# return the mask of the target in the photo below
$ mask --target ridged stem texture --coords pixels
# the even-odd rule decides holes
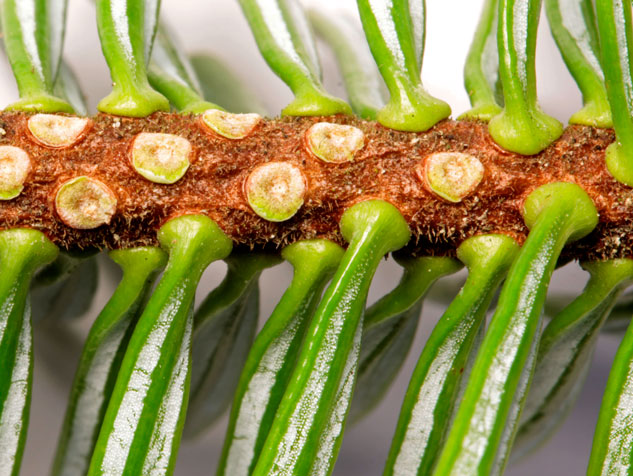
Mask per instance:
[[[490,120],[489,131],[496,143],[507,150],[525,155],[535,154],[544,149],[562,134],[563,128],[561,123],[543,112],[537,102],[535,58],[537,31],[541,8],[541,0],[499,0],[498,21],[498,34],[497,38],[499,57],[499,71],[503,90],[504,108],[501,113]]]
[[[421,82],[421,72],[425,33],[425,4],[423,0],[409,2],[405,0],[358,0],[357,3],[366,38],[377,65],[390,93],[390,101],[377,115],[377,121],[389,128],[406,131],[424,131],[450,115],[451,110],[448,104],[432,96],[425,91]]]
[[[510,270],[501,292],[496,310],[478,354],[452,427],[433,476],[479,476],[500,475],[503,471],[535,362],[537,338],[541,323],[541,312],[550,278],[564,244],[584,236],[596,226],[598,219],[596,210],[591,200],[581,188],[574,184],[558,182],[541,186],[530,194],[525,202],[523,215],[530,232]]]
[[[584,263],[583,267],[592,275],[582,293],[551,320],[544,330],[540,340],[533,379],[521,417],[514,447],[519,454],[530,451],[552,434],[572,408],[580,391],[589,368],[599,333],[613,306],[624,289],[633,282],[633,260],[622,259]]]
[[[71,68],[61,55],[61,48],[63,43],[66,23],[66,11],[67,5],[65,1],[48,2],[49,13],[48,17],[55,41],[51,39],[49,43],[52,59],[59,58],[58,67],[51,73],[53,85],[53,104],[60,100],[68,103],[50,110],[43,109],[42,112],[59,112],[66,111],[68,104],[76,114],[84,116],[88,114],[85,97],[79,84],[78,79]],[[0,7],[0,28],[4,28],[4,23],[1,19],[3,15],[2,5]],[[34,74],[36,70],[27,70],[20,73],[28,76]],[[6,36],[0,46],[5,49]],[[46,103],[50,100],[46,91]],[[13,53],[21,57],[22,53]],[[19,67],[16,71],[20,71]]]
[[[4,0],[1,6],[3,38],[5,47],[19,90],[20,100],[9,105],[7,109],[20,110],[32,112],[74,112],[70,104],[55,94],[54,87],[61,59],[66,17],[67,0]]]
[[[464,71],[464,83],[471,102],[472,108],[461,115],[462,119],[472,119],[488,121],[503,110],[498,103],[499,81],[497,38],[498,10],[498,0],[485,0],[479,22],[465,62]]]
[[[468,279],[457,296],[451,303],[435,327],[425,346],[409,383],[384,472],[385,476],[409,474],[430,475],[437,460],[452,420],[462,382],[467,380],[469,369],[477,350],[478,336],[482,335],[486,311],[499,285],[504,278],[518,251],[518,246],[511,238],[501,235],[480,235],[467,240],[457,249],[458,256],[468,269]]]
[[[594,436],[592,449],[587,471],[587,476],[598,476],[631,474],[633,470],[633,455],[631,450],[633,439],[633,429],[631,425],[633,402],[633,324],[630,323],[616,354],[609,376],[603,397],[597,424]]]
[[[307,474],[326,475],[331,473],[339,448],[354,384],[362,327],[362,318],[369,286],[378,264],[385,254],[404,246],[410,237],[408,226],[397,209],[387,202],[372,200],[354,205],[343,214],[340,225],[343,236],[349,241],[349,246],[310,324],[293,373],[274,420],[253,475],[258,476]]]
[[[86,340],[71,390],[68,404],[57,448],[52,471],[52,476],[82,476],[86,474],[99,432],[128,342],[138,318],[143,311],[158,272],[163,268],[167,260],[166,254],[160,249],[152,247],[141,247],[109,252],[111,259],[121,267],[123,275],[115,291],[95,321]]]
[[[405,269],[398,286],[367,309],[365,314],[358,368],[357,381],[349,417],[352,423],[357,420],[377,406],[387,392],[404,362],[413,343],[425,295],[439,278],[456,272],[462,267],[459,261],[448,257],[435,257],[401,258],[396,257],[396,261]]]
[[[290,88],[295,95],[294,100],[282,110],[282,115],[299,116],[317,116],[343,113],[348,115],[352,110],[347,103],[328,94],[321,83],[321,72],[315,44],[307,19],[300,3],[293,0],[239,0],[261,53],[270,67]]]
[[[36,269],[55,260],[59,250],[40,232],[28,229],[0,230],[0,442],[0,474],[14,476],[18,475],[27,432],[31,394],[33,365],[32,358],[32,335],[30,309],[28,298],[30,281]]]
[[[228,268],[225,278],[203,301],[194,315],[194,328],[192,353],[193,365],[185,437],[200,433],[218,419],[229,406],[238,383],[239,377],[255,335],[259,316],[259,278],[263,270],[279,263],[278,256],[271,254],[247,253],[235,253],[225,260]]]
[[[584,107],[570,117],[569,123],[580,124],[607,128],[613,125],[601,64],[601,54],[593,0],[545,0],[545,8],[551,31],[567,67],[581,90],[583,97]]]
[[[596,9],[603,70],[606,82],[607,93],[611,110],[616,137],[616,141],[606,150],[606,161],[609,172],[619,181],[629,186],[633,186],[633,73],[630,61],[633,50],[633,26],[630,0],[596,0]]]
[[[293,265],[294,271],[293,279],[253,344],[242,372],[234,399],[223,449],[217,474],[229,476],[247,476],[251,474],[258,459],[274,417],[294,369],[298,354],[311,318],[321,297],[324,288],[339,264],[344,251],[339,246],[327,240],[318,239],[301,241],[288,246],[282,252],[282,257]]]
[[[157,111],[169,111],[169,101],[151,87],[148,81],[146,63],[154,34],[152,30],[156,27],[156,21],[151,19],[157,16],[159,1],[127,0],[96,0],[97,24],[102,50],[110,71],[113,87],[112,92],[98,103],[98,110],[109,114],[124,116],[143,117]]]
[[[100,431],[88,472],[88,476],[103,475],[172,475],[180,440],[189,393],[191,338],[193,319],[193,304],[196,288],[203,271],[213,261],[225,258],[230,252],[232,244],[215,223],[206,216],[186,215],[169,220],[159,229],[158,238],[161,245],[170,255],[166,270],[137,323],[126,350]]]

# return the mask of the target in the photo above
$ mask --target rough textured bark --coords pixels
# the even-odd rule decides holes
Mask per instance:
[[[342,244],[337,222],[346,207],[366,199],[382,199],[391,202],[402,212],[414,234],[408,251],[420,254],[451,254],[466,237],[481,233],[502,232],[522,241],[527,233],[520,211],[525,197],[538,186],[555,180],[578,183],[592,197],[600,213],[600,224],[590,236],[566,249],[566,259],[633,257],[633,190],[613,180],[604,166],[604,150],[614,139],[613,131],[580,126],[569,126],[561,138],[539,155],[526,157],[502,151],[492,142],[484,123],[444,120],[426,133],[404,133],[386,129],[377,123],[344,116],[320,118],[288,118],[262,121],[254,133],[245,139],[233,141],[208,133],[194,116],[160,113],[141,119],[99,115],[93,118],[92,126],[80,142],[68,149],[50,149],[34,143],[27,130],[25,113],[0,113],[0,126],[4,131],[0,144],[21,147],[30,154],[33,167],[21,196],[0,203],[0,228],[29,227],[41,230],[63,248],[115,248],[156,244],[156,230],[166,219],[186,213],[203,213],[214,219],[235,243],[255,247],[277,247],[303,238],[326,237]],[[304,206],[288,221],[273,224],[260,218],[247,206],[242,185],[254,166],[270,161],[290,161],[302,168],[309,184]],[[117,212],[110,225],[91,230],[76,230],[63,225],[54,209],[55,190],[64,181],[83,174],[104,181],[118,196]],[[172,185],[155,184],[141,177],[130,165],[128,149],[135,135],[141,132],[167,132],[189,139],[196,155],[184,178]],[[428,154],[441,151],[459,151],[477,156],[485,167],[485,176],[476,190],[459,204],[446,203],[425,189],[414,169]],[[342,164],[325,163],[311,155],[305,147],[304,132],[319,120],[354,125],[366,133],[366,144],[353,162]]]

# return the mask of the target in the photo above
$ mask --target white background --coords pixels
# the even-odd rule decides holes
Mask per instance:
[[[272,115],[277,115],[282,107],[291,100],[290,91],[269,70],[259,55],[236,0],[163,0],[163,19],[172,26],[187,51],[207,51],[221,58],[252,87]],[[462,66],[481,8],[481,0],[435,0],[427,2],[427,38],[423,72],[423,82],[431,93],[449,102],[456,116],[469,107],[462,83]],[[65,406],[65,400],[76,361],[72,345],[51,338],[51,332],[36,331],[36,353],[35,386],[29,439],[23,465],[23,474],[30,476],[47,474]],[[601,393],[617,341],[614,337],[602,337],[595,362],[588,379],[589,385],[567,423],[546,448],[511,466],[506,474],[513,476],[552,475],[560,476],[584,474]],[[381,473],[408,377],[425,340],[442,310],[430,302],[425,306],[418,335],[408,363],[383,405],[366,420],[348,430],[335,474],[350,476],[373,476]],[[92,111],[109,89],[109,76],[99,48],[93,6],[89,0],[70,0],[69,23],[66,44],[66,58],[76,71],[87,94]],[[564,121],[580,107],[580,97],[553,44],[544,20],[539,35],[537,67],[541,104],[546,111]],[[224,419],[200,440],[183,443],[176,473],[183,476],[213,475],[225,423]],[[262,320],[268,315],[290,279],[290,266],[282,265],[265,273],[262,281]],[[399,277],[399,270],[390,262],[384,262],[373,285],[370,300],[375,300],[394,286]],[[554,286],[557,290],[578,291],[587,277],[577,266],[571,265],[556,273]],[[309,5],[338,14],[357,15],[354,0],[312,0]],[[4,61],[0,69],[0,104],[6,104],[18,98],[8,65]],[[326,86],[331,91],[342,96],[343,92],[330,54],[324,50],[323,59]],[[111,289],[112,266],[106,265],[102,271],[102,285],[99,298],[86,322],[95,316]],[[200,297],[221,280],[224,266],[218,263],[207,272],[199,292]],[[462,273],[454,282],[464,278]]]

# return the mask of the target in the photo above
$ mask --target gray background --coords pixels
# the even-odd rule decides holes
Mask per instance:
[[[246,79],[274,116],[291,98],[289,91],[268,69],[259,56],[235,0],[163,0],[163,16],[173,27],[188,51],[209,51],[222,58],[242,77]],[[116,269],[102,258],[101,286],[94,306],[70,335],[48,328],[38,328],[35,332],[35,383],[29,433],[22,474],[31,476],[47,474],[65,407],[65,401],[79,350],[76,343],[111,292]],[[618,341],[616,336],[603,336],[600,341],[585,388],[577,405],[557,435],[542,449],[510,466],[506,474],[512,476],[553,475],[560,476],[584,474],[601,396]],[[423,74],[425,86],[435,95],[450,102],[455,116],[469,107],[463,90],[461,71],[463,62],[481,7],[481,0],[444,0],[428,2],[427,46]],[[436,290],[427,300],[411,355],[396,383],[381,406],[365,420],[347,431],[335,474],[341,476],[380,475],[408,379],[425,340],[443,309],[433,302],[440,295]],[[99,49],[92,4],[87,0],[70,0],[69,25],[65,54],[78,73],[94,110],[97,101],[109,91],[109,77]],[[541,102],[546,111],[564,121],[580,106],[580,97],[553,44],[546,24],[542,21],[539,39],[537,67]],[[177,475],[192,476],[213,474],[226,422],[224,418],[201,439],[183,442],[177,468]],[[262,320],[268,315],[290,279],[290,267],[285,264],[265,272],[262,281]],[[553,292],[578,292],[586,280],[586,274],[572,263],[556,273],[552,287]],[[377,299],[397,283],[401,271],[390,261],[384,261],[372,286],[370,302]],[[17,97],[10,71],[5,62],[0,71],[0,101],[4,105]],[[324,51],[323,58],[326,85],[331,92],[343,94],[330,54]],[[200,298],[222,279],[225,266],[216,263],[207,271],[199,290]],[[337,13],[342,10],[355,15],[355,3],[351,0],[315,1],[310,4]],[[449,287],[456,290],[464,276],[462,272],[458,277],[448,279]]]

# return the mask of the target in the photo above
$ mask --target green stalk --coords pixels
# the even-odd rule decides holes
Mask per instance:
[[[384,201],[373,200],[359,203],[347,210],[341,218],[340,226],[343,237],[349,242],[349,246],[333,279],[318,307],[308,329],[292,376],[283,397],[253,474],[255,476],[307,474],[314,475],[326,475],[331,473],[338,451],[352,392],[361,336],[364,307],[371,280],[380,261],[384,255],[405,245],[411,235],[405,220],[396,208]]]
[[[472,105],[472,109],[462,114],[460,118],[479,120],[487,122],[502,111],[497,99],[498,85],[499,87],[498,53],[496,37],[497,29],[498,0],[486,0],[484,4],[479,22],[464,67],[464,83]]]
[[[589,368],[600,330],[616,301],[625,288],[633,282],[633,260],[620,259],[586,263],[582,266],[591,273],[590,279],[581,295],[552,319],[545,329],[540,340],[533,380],[520,421],[516,439],[515,448],[522,452],[528,452],[551,434],[568,413],[575,402]]]
[[[351,109],[347,103],[328,94],[321,83],[321,73],[315,45],[305,14],[299,2],[292,0],[239,0],[242,8],[262,55],[270,67],[289,87],[295,95],[295,99],[282,110],[282,115],[297,116],[323,116],[337,114],[351,114]]]
[[[187,420],[184,436],[189,437],[198,434],[215,422],[230,405],[244,364],[256,332],[259,310],[259,278],[263,270],[279,263],[279,256],[268,254],[241,254],[237,253],[225,260],[228,266],[227,274],[221,284],[207,296],[195,313],[192,358],[193,363]]]
[[[633,438],[633,429],[631,425],[633,402],[633,324],[630,324],[618,349],[609,376],[603,397],[596,429],[594,435],[592,449],[587,471],[587,476],[608,475],[627,475],[633,473],[633,455],[631,450]]]
[[[166,254],[158,248],[141,247],[122,250],[111,251],[109,255],[122,269],[123,277],[112,296],[95,321],[87,338],[71,390],[65,417],[58,444],[52,472],[52,476],[81,476],[86,474],[106,410],[128,342],[137,320],[144,308],[158,273],[166,264]]]
[[[633,186],[633,113],[633,75],[630,62],[633,50],[631,0],[596,0],[596,8],[603,69],[616,137],[616,141],[607,148],[606,155],[606,162],[609,172],[619,181],[629,186]]]
[[[309,20],[317,35],[323,39],[330,47],[336,58],[338,66],[341,72],[351,107],[354,113],[367,120],[375,120],[379,109],[384,105],[383,91],[384,85],[363,36],[352,24],[349,20],[340,16],[328,15],[316,9],[312,9],[308,13]]]
[[[36,269],[54,260],[58,252],[57,248],[41,232],[29,229],[0,230],[0,421],[0,468],[3,475],[18,476],[28,426],[32,379],[32,333],[28,297],[30,281]]]
[[[190,374],[190,349],[195,291],[203,271],[212,261],[225,258],[231,250],[231,242],[213,221],[203,215],[185,215],[170,220],[159,229],[158,238],[161,245],[170,254],[166,270],[137,323],[126,350],[103,422],[87,474],[91,476],[100,475],[172,475],[187,407]]]
[[[235,396],[217,475],[246,476],[251,474],[257,461],[292,372],[310,319],[320,299],[325,286],[340,262],[343,252],[340,247],[327,240],[306,240],[290,245],[282,251],[282,257],[293,265],[294,273],[292,281],[252,346],[241,376]]]
[[[550,28],[567,67],[578,85],[582,93],[584,107],[569,118],[569,123],[608,128],[614,127],[612,119],[600,59],[600,48],[593,0],[545,0],[545,8]]]
[[[384,472],[385,476],[408,474],[428,475],[432,472],[447,434],[457,403],[461,383],[474,349],[477,337],[483,331],[485,315],[492,299],[518,252],[518,245],[511,238],[501,235],[483,235],[470,238],[461,244],[457,251],[459,259],[468,267],[468,279],[437,324],[425,346],[409,384],[400,415]]]
[[[502,112],[490,120],[489,131],[496,143],[507,150],[525,155],[535,154],[544,149],[561,135],[563,130],[562,124],[542,111],[537,101],[535,65],[535,57],[537,30],[541,9],[541,0],[499,0],[498,26],[499,72],[503,88],[504,108]]]
[[[49,13],[50,17],[49,24],[53,25],[53,30],[59,32],[61,27],[61,34],[53,34],[56,40],[51,39],[49,43],[52,58],[59,57],[59,64],[51,75],[54,79],[53,92],[55,97],[66,101],[71,106],[75,113],[83,116],[87,115],[87,105],[76,76],[68,65],[63,59],[61,55],[61,49],[63,42],[66,13],[66,2],[53,2],[53,8],[50,8]],[[0,32],[3,27],[3,23],[0,19]],[[0,14],[2,11],[2,7],[0,7]]]
[[[561,251],[566,243],[583,237],[595,227],[598,221],[597,211],[588,195],[575,184],[558,182],[541,186],[531,193],[524,204],[523,215],[530,232],[509,272],[499,298],[497,308],[476,360],[465,392],[433,476],[499,475],[503,471],[535,362],[537,337],[541,324],[541,313],[550,279]]]
[[[363,333],[358,367],[356,387],[349,417],[351,422],[356,421],[376,407],[383,398],[404,362],[413,342],[426,293],[439,278],[457,272],[462,266],[458,261],[447,257],[423,257],[419,258],[396,258],[396,261],[405,269],[400,282],[396,288],[367,309],[363,325]]]
[[[418,0],[410,3],[406,0],[379,1],[373,0],[357,0],[358,8],[367,40],[377,65],[390,93],[390,101],[377,115],[377,121],[389,128],[406,131],[425,131],[450,115],[451,111],[447,103],[431,96],[423,88],[420,77],[425,30],[424,0]]]
[[[150,37],[154,34],[145,29],[155,24],[149,19],[157,15],[158,1],[145,2],[141,0],[97,0],[97,23],[102,50],[111,74],[113,86],[113,91],[98,104],[99,111],[110,114],[124,116],[143,117],[157,111],[169,111],[169,102],[164,96],[152,89],[148,81],[146,67],[146,54],[151,47]]]
[[[204,100],[200,92],[200,88],[189,60],[182,52],[165,26],[161,25],[158,30],[154,44],[151,60],[148,71],[149,82],[154,88],[168,98],[176,109],[184,113],[201,113],[209,109],[223,109],[219,106]]]
[[[66,0],[4,0],[1,6],[2,26],[5,47],[17,84],[20,96],[20,100],[9,105],[6,109],[34,112],[62,112],[73,113],[73,108],[65,100],[55,95],[54,84],[61,58],[66,18]]]

